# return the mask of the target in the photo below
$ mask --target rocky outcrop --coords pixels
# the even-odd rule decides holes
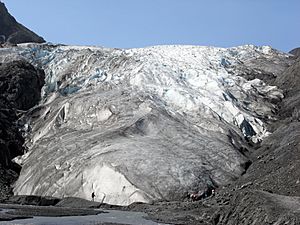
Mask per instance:
[[[295,225],[299,224],[300,220],[300,212],[299,208],[300,204],[300,197],[291,197],[282,195],[274,194],[268,192],[255,190],[251,190],[249,191],[240,191],[231,196],[230,201],[231,204],[225,207],[223,207],[218,211],[214,215],[211,220],[211,224],[242,225],[257,224],[286,224]]]
[[[7,9],[4,4],[4,3],[0,2],[0,44],[2,44],[6,42],[12,44],[25,43],[30,42],[41,43],[45,42],[45,40],[16,21],[15,18],[10,15]]]
[[[285,71],[276,80],[276,85],[280,87],[284,92],[285,97],[281,105],[281,112],[280,112],[282,119],[285,118],[290,118],[294,120],[298,120],[299,122],[300,116],[300,58],[298,58],[296,62]]]
[[[0,164],[4,167],[11,167],[12,165],[11,159],[16,156],[24,153],[22,145],[23,145],[24,141],[24,140],[17,127],[16,122],[18,117],[17,117],[16,113],[13,108],[9,101],[8,102],[5,98],[1,97],[0,100],[0,136],[0,150],[1,148],[0,155]]]
[[[289,52],[289,53],[294,55],[298,57],[300,56],[300,48],[296,48],[292,50]]]
[[[45,83],[44,80],[45,76],[43,71],[34,67],[30,64],[24,61],[15,61],[8,63],[0,64],[0,90],[1,96],[9,101],[12,107],[18,110],[27,110],[31,108],[38,103],[41,97],[41,89]]]
[[[17,178],[20,167],[11,161],[16,156],[24,154],[24,139],[20,131],[20,127],[18,126],[17,121],[21,112],[30,108],[37,104],[40,99],[41,93],[41,88],[44,83],[44,74],[42,70],[35,69],[32,65],[24,61],[16,61],[8,63],[0,64],[0,171],[1,175],[0,182],[0,198],[10,193],[10,184]]]

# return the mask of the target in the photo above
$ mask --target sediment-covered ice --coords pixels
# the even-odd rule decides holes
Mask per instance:
[[[86,47],[51,45],[22,44],[10,51],[0,50],[0,61],[24,58],[36,66],[44,69],[46,74],[46,84],[43,89],[43,99],[40,105],[29,112],[24,120],[28,128],[27,137],[28,154],[17,161],[23,164],[21,175],[14,189],[16,194],[50,195],[58,197],[75,196],[90,199],[91,192],[95,192],[97,197],[107,203],[125,205],[138,201],[147,202],[157,199],[165,199],[169,200],[181,198],[188,192],[202,189],[209,185],[220,185],[231,181],[241,175],[249,164],[246,152],[247,145],[245,140],[257,142],[267,136],[268,132],[265,121],[274,118],[275,107],[274,103],[283,97],[282,91],[274,86],[269,86],[259,79],[247,79],[248,74],[270,74],[270,71],[262,71],[256,62],[275,60],[282,62],[289,56],[267,47],[244,46],[226,49],[222,48],[191,46],[159,46],[137,49],[111,49],[96,47]]]

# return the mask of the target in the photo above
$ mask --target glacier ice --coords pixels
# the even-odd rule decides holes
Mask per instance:
[[[46,84],[43,89],[43,99],[39,105],[27,113],[25,120],[31,131],[27,135],[27,146],[29,150],[25,157],[17,160],[23,165],[20,177],[15,186],[14,193],[19,194],[52,195],[58,197],[76,196],[90,199],[90,193],[95,192],[99,199],[111,204],[127,205],[136,201],[147,202],[158,199],[172,200],[181,198],[189,191],[198,190],[208,185],[223,185],[235,179],[243,173],[249,163],[245,150],[248,146],[245,139],[258,142],[269,134],[265,123],[265,119],[275,119],[276,108],[273,102],[280,101],[283,96],[282,91],[274,86],[268,86],[262,80],[256,79],[249,80],[243,76],[247,73],[266,73],[255,62],[273,60],[284,61],[288,56],[269,47],[258,47],[250,45],[225,49],[212,47],[190,46],[159,46],[136,49],[111,49],[99,47],[79,46],[68,46],[44,44],[20,44],[12,51],[0,50],[0,61],[22,58],[45,70],[46,76]]]

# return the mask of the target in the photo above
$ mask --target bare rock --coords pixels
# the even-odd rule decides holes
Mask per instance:
[[[289,52],[289,53],[294,55],[298,57],[300,56],[300,48],[296,48],[292,50]]]
[[[42,70],[38,70],[28,63],[23,61],[15,61],[8,63],[0,64],[0,171],[1,175],[0,182],[0,199],[6,198],[13,193],[12,192],[10,185],[15,181],[21,168],[16,164],[11,161],[16,156],[24,154],[24,139],[20,131],[20,128],[16,122],[19,118],[17,110],[26,110],[38,103],[40,97],[41,87],[43,86],[44,78]]]
[[[4,4],[4,3],[0,2],[0,44],[6,42],[8,42],[14,44],[31,42],[42,43],[46,41],[44,39],[25,27],[21,24],[16,21],[14,17],[10,15],[7,9]]]

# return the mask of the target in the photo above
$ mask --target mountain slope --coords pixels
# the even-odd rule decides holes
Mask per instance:
[[[256,159],[247,172],[247,175],[243,177],[236,183],[231,191],[235,197],[236,202],[231,202],[230,208],[220,210],[219,224],[249,224],[252,220],[257,224],[267,223],[278,224],[299,224],[300,219],[299,214],[300,197],[299,184],[299,173],[300,129],[300,119],[299,115],[300,105],[299,99],[300,73],[299,60],[297,60],[280,75],[276,78],[276,83],[280,88],[284,90],[285,98],[279,104],[280,109],[278,113],[280,120],[274,123],[274,133],[272,134],[262,142],[261,146],[253,155]],[[244,211],[248,211],[247,216],[239,217]],[[243,190],[233,192],[242,186],[244,186]],[[244,202],[238,205],[237,202]],[[257,199],[264,199],[263,201]]]
[[[13,44],[32,42],[41,43],[46,41],[41,37],[36,34],[17,22],[14,17],[11,16],[8,11],[4,4],[5,3],[0,2],[0,44],[6,42]]]
[[[292,50],[289,52],[289,53],[294,55],[298,57],[300,56],[300,48],[296,48]]]
[[[25,150],[23,145],[25,141],[20,130],[20,127],[17,123],[19,116],[18,114],[22,111],[27,110],[37,104],[41,96],[41,88],[44,83],[44,75],[42,71],[36,69],[28,63],[23,61],[15,61],[7,63],[0,64],[0,141],[0,171],[1,175],[0,182],[0,200],[12,194],[12,191],[10,186],[17,178],[21,168],[14,163],[13,164],[12,159],[17,156],[24,154]]]

